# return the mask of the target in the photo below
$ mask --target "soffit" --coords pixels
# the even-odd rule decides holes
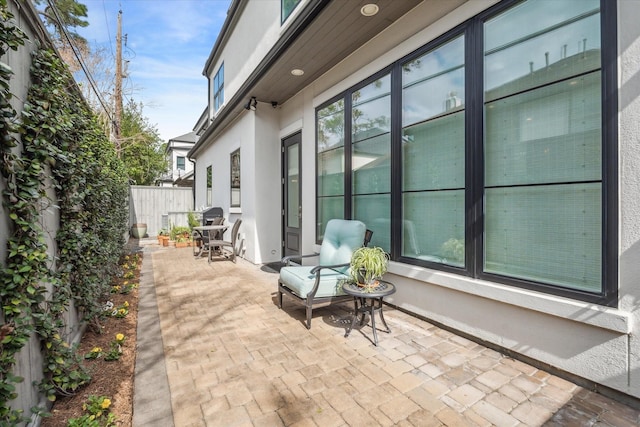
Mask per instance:
[[[197,157],[197,152],[204,148],[245,108],[250,97],[254,96],[260,102],[275,102],[282,104],[378,35],[401,17],[422,3],[423,7],[417,9],[423,13],[424,27],[457,7],[466,0],[310,0],[307,6],[309,10],[319,10],[311,22],[295,30],[296,35],[285,43],[286,47],[281,52],[278,47],[273,50],[239,91],[229,101],[218,116],[205,128],[199,141],[189,153],[189,157]],[[361,6],[372,2],[379,6],[379,11],[374,17],[365,17],[360,12]],[[290,71],[295,68],[302,68],[305,72],[303,76],[293,76]]]
[[[422,2],[422,0],[348,0],[332,0],[304,31],[287,49],[276,62],[255,85],[251,93],[258,101],[283,103],[373,38],[402,16]],[[361,7],[368,3],[376,3],[379,7],[379,11],[374,17],[365,17],[360,12]],[[293,76],[290,71],[295,68],[304,69],[304,76]]]

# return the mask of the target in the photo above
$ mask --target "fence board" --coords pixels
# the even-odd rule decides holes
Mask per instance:
[[[173,225],[188,225],[187,220],[188,212],[193,211],[194,207],[193,193],[191,188],[177,187],[161,187],[139,186],[130,186],[129,208],[130,214],[129,218],[130,224],[139,223],[147,223],[147,236],[156,236],[159,230],[163,228],[167,228]]]

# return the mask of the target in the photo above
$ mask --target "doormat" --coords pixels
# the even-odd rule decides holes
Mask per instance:
[[[269,263],[263,265],[262,269],[265,271],[269,271],[270,270],[276,273],[279,273],[281,268],[285,265],[282,262],[278,261],[277,262],[273,262]]]

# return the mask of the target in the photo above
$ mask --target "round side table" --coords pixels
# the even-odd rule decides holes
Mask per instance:
[[[385,328],[385,332],[389,333],[391,332],[384,318],[382,308],[384,297],[393,294],[396,290],[395,286],[391,283],[380,279],[377,286],[373,287],[364,287],[352,282],[343,284],[343,291],[347,294],[353,296],[355,309],[350,326],[345,334],[345,338],[348,337],[355,324],[358,315],[361,315],[360,325],[364,324],[365,313],[369,313],[371,320],[371,326],[373,330],[374,345],[378,346],[377,331],[375,324],[375,312],[378,312],[381,320]]]

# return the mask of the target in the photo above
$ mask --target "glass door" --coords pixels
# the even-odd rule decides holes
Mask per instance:
[[[282,172],[283,194],[283,256],[299,255],[301,243],[301,221],[302,217],[301,198],[301,173],[300,150],[301,134],[298,133],[283,140],[283,168]]]

